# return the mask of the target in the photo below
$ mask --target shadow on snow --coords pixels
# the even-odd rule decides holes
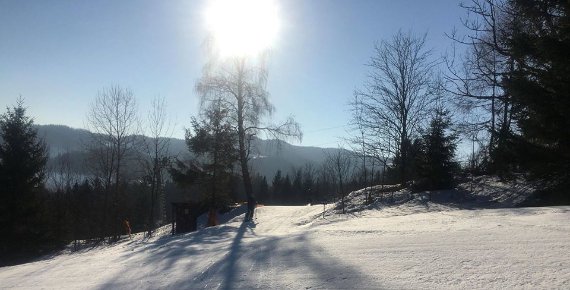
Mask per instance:
[[[242,223],[239,227],[224,225],[189,234],[162,238],[147,246],[143,246],[133,252],[118,258],[118,263],[129,263],[134,268],[128,268],[102,285],[101,289],[116,288],[162,288],[166,287],[176,289],[201,288],[219,288],[224,289],[247,288],[277,288],[281,289],[292,288],[372,288],[379,289],[384,288],[372,277],[367,275],[331,256],[322,248],[313,243],[308,234],[299,234],[287,236],[260,236],[255,234],[255,223]],[[138,269],[138,265],[147,266]]]

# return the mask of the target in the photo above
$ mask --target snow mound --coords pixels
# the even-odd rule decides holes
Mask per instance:
[[[465,182],[458,185],[457,189],[464,192],[471,201],[483,205],[505,207],[512,207],[519,206],[530,198],[538,188],[537,184],[525,180],[520,176],[512,180],[506,181],[502,181],[498,176],[479,176],[470,181]]]
[[[373,186],[354,191],[347,195],[344,202],[345,212],[354,216],[368,210],[383,210],[395,215],[399,215],[423,212],[450,210],[465,208],[507,208],[519,206],[529,199],[536,190],[537,185],[520,178],[508,181],[501,181],[497,176],[479,176],[472,180],[459,184],[455,189],[430,191],[414,192],[398,184],[394,185],[381,185]],[[338,200],[326,210],[324,216],[342,213],[342,201]]]

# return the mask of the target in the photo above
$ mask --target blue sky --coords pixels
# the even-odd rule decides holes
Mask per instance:
[[[205,59],[202,43],[206,35],[203,13],[206,1],[155,0],[119,1],[106,0],[94,1],[34,1],[0,0],[0,106],[13,105],[21,94],[31,114],[39,124],[63,124],[78,128],[84,127],[86,113],[98,90],[115,84],[130,88],[138,99],[140,113],[148,112],[152,97],[161,96],[168,101],[168,114],[175,124],[174,137],[183,137],[183,127],[188,126],[190,117],[198,111],[198,98],[194,90],[195,81],[199,78]],[[367,72],[365,64],[372,54],[375,41],[389,38],[399,29],[419,34],[428,33],[428,47],[433,48],[436,57],[444,53],[451,43],[444,34],[460,27],[460,17],[465,17],[465,11],[459,7],[459,1],[447,0],[416,1],[368,0],[278,0],[281,18],[281,29],[271,53],[268,88],[272,102],[277,109],[273,117],[276,123],[291,114],[300,122],[304,133],[303,146],[336,147],[348,133],[347,123],[350,118],[347,105],[354,90],[364,82]]]

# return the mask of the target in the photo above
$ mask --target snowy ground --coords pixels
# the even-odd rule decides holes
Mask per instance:
[[[570,289],[570,207],[463,210],[426,205],[403,204],[381,210],[366,210],[346,215],[332,215],[316,218],[322,211],[323,205],[292,207],[258,207],[256,224],[242,224],[237,218],[224,225],[178,236],[164,236],[145,241],[140,235],[116,245],[63,254],[50,259],[11,267],[0,268],[0,288],[96,289],[145,288],[155,289],[242,288],[305,289],[317,288],[432,289],[548,288]]]

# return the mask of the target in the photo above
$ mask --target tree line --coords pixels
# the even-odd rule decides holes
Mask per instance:
[[[260,175],[256,175],[253,180],[254,186],[254,191],[258,194],[260,202],[271,205],[299,205],[329,203],[344,199],[349,192],[375,184],[379,184],[381,174],[379,170],[375,171],[374,178],[368,184],[364,181],[362,172],[360,172],[357,164],[358,158],[353,152],[346,150],[339,150],[332,153],[328,153],[324,161],[320,164],[307,163],[303,166],[298,168],[292,168],[288,171],[278,170],[272,178],[268,178]]]
[[[124,231],[123,226],[126,219],[134,220],[134,230],[151,232],[157,226],[166,223],[164,189],[168,185],[164,173],[168,165],[168,145],[161,128],[165,122],[159,115],[164,113],[164,103],[156,100],[149,116],[151,137],[137,138],[135,124],[138,120],[136,116],[133,94],[129,91],[116,86],[100,92],[92,106],[88,119],[93,131],[84,146],[88,154],[83,166],[89,169],[90,174],[81,176],[72,168],[70,152],[54,156],[52,164],[48,167],[48,152],[46,143],[38,136],[31,117],[27,116],[23,100],[19,100],[17,104],[0,116],[0,225],[5,231],[0,246],[0,254],[4,257],[3,261],[17,260],[25,256],[80,240],[110,241],[117,240]]]

